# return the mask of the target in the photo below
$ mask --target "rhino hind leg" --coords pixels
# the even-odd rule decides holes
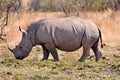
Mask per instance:
[[[43,52],[43,56],[42,61],[44,60],[48,60],[49,55],[49,51],[46,49],[45,45],[42,45]]]
[[[98,61],[99,61],[99,60],[102,56],[101,52],[98,47],[98,44],[99,40],[97,40],[97,41],[92,47],[92,49],[95,55],[96,59],[94,60]]]
[[[50,52],[51,52],[52,55],[54,59],[54,61],[59,61],[58,54],[56,48],[53,44],[45,44],[46,49]]]
[[[84,48],[83,46],[83,53],[81,57],[78,61],[83,62],[85,61],[86,57],[90,55],[90,48]]]

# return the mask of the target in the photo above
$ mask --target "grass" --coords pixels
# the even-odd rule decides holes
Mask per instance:
[[[106,12],[101,13],[99,12],[81,12],[79,17],[84,19],[88,19],[93,21],[93,22],[97,24],[97,26],[101,29],[103,37],[103,42],[107,45],[102,49],[101,49],[103,56],[100,62],[95,62],[94,55],[93,57],[93,53],[91,50],[91,56],[87,58],[85,62],[77,62],[77,61],[80,57],[82,53],[82,51],[81,49],[77,51],[73,52],[65,52],[58,50],[60,60],[59,62],[55,62],[53,61],[51,55],[49,59],[49,60],[44,61],[40,61],[40,60],[42,57],[42,49],[38,46],[34,47],[31,53],[28,57],[23,60],[16,60],[12,54],[12,53],[9,52],[5,46],[2,47],[0,43],[0,80],[119,80],[120,78],[120,58],[113,55],[115,55],[120,56],[120,39],[119,35],[120,25],[119,20],[120,22],[120,16],[119,12],[117,12],[113,13],[112,11],[108,11]],[[32,22],[36,21],[43,18],[58,18],[65,17],[65,15],[64,14],[60,12],[46,13],[41,13],[38,12],[34,13],[20,13],[14,16],[12,14],[9,22],[9,27],[7,27],[6,31],[8,34],[7,39],[6,37],[9,47],[13,46],[13,47],[19,43],[21,34],[19,31],[18,27],[20,26],[25,29],[26,29],[28,25]]]
[[[41,52],[41,48],[39,51],[38,48],[39,47],[34,47],[31,53],[28,57],[23,60],[16,60],[12,54],[7,50],[5,49],[7,48],[2,48],[2,49],[4,52],[4,54],[1,54],[0,61],[0,79],[3,80],[57,80],[94,80],[119,80],[120,76],[120,58],[117,58],[113,56],[113,54],[108,55],[109,59],[106,59],[102,58],[99,63],[94,61],[94,57],[88,57],[85,62],[77,62],[77,59],[81,56],[78,56],[82,53],[78,53],[81,51],[77,51],[74,53],[69,53],[63,54],[63,52],[58,50],[60,59],[62,59],[58,62],[54,62],[50,56],[49,60],[43,61],[38,60],[35,55],[39,52]],[[42,54],[38,55],[41,56]],[[75,55],[74,56],[74,57],[71,56]],[[77,55],[78,57],[76,57]],[[7,55],[4,55],[5,54]]]

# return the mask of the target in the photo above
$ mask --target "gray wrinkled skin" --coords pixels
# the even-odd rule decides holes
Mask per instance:
[[[78,49],[82,46],[83,46],[83,53],[79,61],[84,61],[87,56],[89,56],[90,49],[92,49],[94,51],[96,59],[97,62],[101,57],[102,56],[100,51],[98,47],[99,37],[100,39],[100,34],[101,34],[95,24],[88,20],[83,20],[76,17],[67,17],[69,18],[53,19],[43,19],[37,22],[31,24],[26,32],[28,33],[26,35],[24,31],[23,34],[22,39],[20,43],[15,49],[11,49],[11,50],[16,58],[17,59],[22,59],[28,56],[33,46],[37,45],[41,45],[43,49],[43,59],[41,60],[47,60],[49,56],[49,53],[51,53],[55,61],[57,61],[59,60],[57,50],[56,52],[56,48],[57,48],[63,51],[74,51]]]

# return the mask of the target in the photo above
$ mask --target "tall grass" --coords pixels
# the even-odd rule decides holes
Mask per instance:
[[[119,33],[120,27],[120,12],[113,12],[109,10],[105,12],[100,13],[102,12],[90,12],[82,14],[81,13],[81,18],[83,18],[91,20],[101,29],[103,36],[103,41],[108,42],[113,42],[111,43],[115,42],[119,42],[120,40],[119,34],[120,32]]]
[[[119,34],[120,32],[119,32],[120,31],[120,12],[112,12],[111,10],[105,11],[105,12],[81,12],[79,16],[80,18],[87,19],[93,21],[100,28],[103,36],[103,40],[105,43],[113,43],[113,42],[116,43],[116,42],[120,42],[120,37],[119,37]],[[18,17],[19,16],[19,19],[15,17],[16,18],[16,21],[15,20],[13,20],[13,18],[11,18],[11,20],[10,20],[10,31],[9,31],[9,37],[8,37],[8,41],[12,42],[13,41],[15,42],[16,40],[18,40],[19,39],[20,32],[18,31],[18,26],[21,26],[23,29],[27,29],[28,25],[30,25],[33,22],[37,21],[38,20],[42,19],[42,18],[62,18],[62,17],[65,17],[65,14],[61,12],[45,12],[44,14],[43,12],[26,13],[28,12],[20,13],[18,15],[16,15]],[[15,40],[13,40],[15,36]],[[11,37],[11,35],[13,36]],[[19,42],[19,41],[16,41]],[[16,34],[16,33],[18,33]],[[16,37],[16,36],[18,36]],[[11,40],[12,39],[12,41]]]

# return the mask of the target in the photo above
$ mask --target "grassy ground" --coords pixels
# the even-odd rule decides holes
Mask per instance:
[[[51,56],[50,56],[49,60],[45,61],[40,61],[40,60],[42,57],[42,52],[41,48],[37,46],[33,48],[32,52],[31,53],[28,57],[23,60],[16,60],[13,55],[13,54],[9,52],[7,48],[0,43],[0,80],[119,80],[120,78],[120,39],[119,35],[120,25],[120,14],[118,13],[114,13],[110,11],[106,11],[108,12],[99,13],[97,12],[81,13],[79,17],[84,19],[88,19],[91,20],[98,25],[99,28],[101,29],[103,37],[103,42],[105,43],[105,47],[102,49],[101,50],[103,54],[103,55],[102,59],[98,62],[95,62],[94,55],[92,51],[91,50],[91,55],[87,58],[85,62],[77,62],[77,61],[80,57],[82,53],[82,47],[80,50],[73,52],[63,52],[59,50],[58,51],[60,59],[60,61],[58,62],[54,62]],[[18,17],[11,15],[11,17],[9,21],[9,27],[5,27],[7,28],[11,28],[7,30],[9,34],[8,35],[7,39],[9,46],[13,45],[13,46],[17,45],[20,40],[20,34],[18,27],[20,26],[25,29],[27,28],[27,27],[30,23],[39,19],[46,18],[58,18],[65,17],[63,13],[34,13],[28,14],[30,13],[25,13],[21,14],[20,12],[20,16],[18,13]]]
[[[119,80],[120,78],[120,55],[116,53],[119,52],[120,54],[120,46],[111,49],[112,54],[107,54],[105,53],[110,51],[109,50],[109,49],[106,50],[106,48],[109,48],[108,46],[102,50],[103,54],[104,53],[102,58],[99,62],[95,62],[93,54],[91,50],[91,56],[87,58],[85,62],[77,62],[81,55],[82,49],[79,50],[71,53],[59,51],[58,49],[60,60],[59,62],[54,62],[51,56],[50,56],[49,60],[44,61],[40,61],[40,60],[42,56],[42,49],[37,46],[38,47],[34,47],[31,53],[28,57],[23,60],[16,60],[12,54],[5,48],[1,48],[1,50],[3,54],[0,55],[0,80]]]

